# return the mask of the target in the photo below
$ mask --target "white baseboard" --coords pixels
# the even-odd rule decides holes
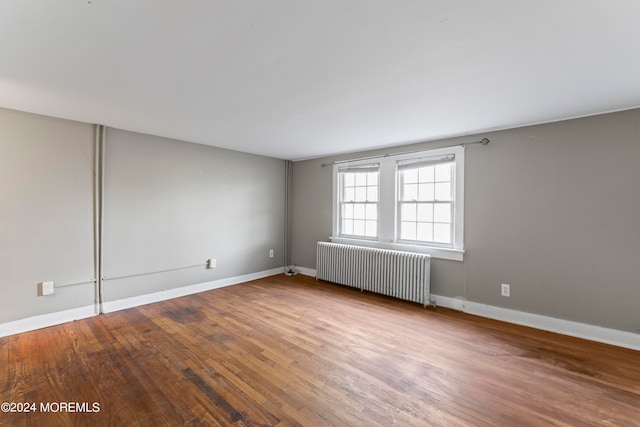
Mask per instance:
[[[640,334],[633,333],[550,317],[467,301],[463,299],[446,297],[432,294],[436,305],[464,312],[470,314],[576,337],[618,346],[635,350],[640,350]],[[182,287],[160,292],[103,303],[104,312],[111,312],[197,293],[280,274],[284,271],[282,267],[274,269]],[[56,325],[93,316],[97,314],[96,306],[92,305],[59,312],[35,316],[0,324],[0,337],[12,335]],[[303,267],[295,267],[300,274],[316,277],[316,270]]]
[[[317,270],[304,267],[302,267],[296,266],[295,268],[299,273],[307,276],[316,277],[316,274]]]
[[[3,337],[39,329],[89,317],[97,315],[97,309],[95,305],[81,307],[47,314],[39,315],[0,324],[0,337]]]
[[[283,273],[283,267],[273,269],[245,275],[232,277],[194,285],[177,288],[161,292],[128,298],[111,302],[105,302],[102,309],[106,312],[111,312],[192,294],[245,282]],[[17,334],[94,316],[98,314],[96,306],[93,305],[74,309],[31,317],[0,324],[0,337]]]
[[[207,282],[199,284],[181,287],[159,292],[132,297],[103,303],[103,311],[107,313],[152,303],[189,295],[210,290],[242,283],[283,273],[285,268],[281,267],[264,271]]]
[[[636,350],[640,350],[640,334],[617,330],[535,314],[472,302],[457,298],[444,297],[432,294],[437,306],[440,306],[457,310],[470,314],[553,332]]]
[[[467,301],[461,298],[453,298],[430,294],[437,306],[453,309],[470,314],[534,328],[603,343],[640,351],[640,334],[576,322],[540,315]],[[303,267],[296,267],[299,272],[312,277],[316,277],[316,270]]]

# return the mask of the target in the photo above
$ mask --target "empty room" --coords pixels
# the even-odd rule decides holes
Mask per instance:
[[[6,0],[0,3],[0,426],[567,426],[640,426],[640,25],[640,3],[633,1],[402,0],[398,1],[209,1]]]

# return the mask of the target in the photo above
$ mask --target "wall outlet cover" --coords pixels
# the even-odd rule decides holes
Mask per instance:
[[[501,287],[501,295],[507,297],[511,296],[510,295],[510,285],[508,284],[502,284]]]
[[[54,282],[52,281],[46,281],[48,282],[43,282],[38,284],[38,294],[39,296],[43,296],[50,295],[54,293]]]

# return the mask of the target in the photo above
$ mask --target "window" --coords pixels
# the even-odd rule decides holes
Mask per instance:
[[[464,167],[464,147],[457,146],[420,152],[386,156],[375,160],[357,160],[334,165],[334,220],[332,241],[352,244],[426,253],[439,258],[462,260],[463,255]]]
[[[351,167],[338,168],[338,175],[340,183],[339,204],[340,215],[339,234],[343,236],[357,236],[369,238],[375,238],[378,234],[378,224],[377,220],[378,214],[379,184],[379,164],[370,164]]]
[[[397,173],[399,187],[398,192],[398,240],[403,241],[450,245],[453,240],[453,214],[454,210],[453,191],[455,160],[453,156],[447,156],[442,159],[412,160],[405,162],[398,162]]]

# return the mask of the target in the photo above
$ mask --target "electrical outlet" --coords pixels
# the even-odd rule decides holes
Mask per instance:
[[[216,264],[216,259],[208,259],[207,261],[206,268],[209,269],[215,268],[217,263]]]
[[[269,251],[269,257],[272,258],[274,257],[274,251],[275,250],[271,249]]]
[[[52,281],[48,281],[46,282],[42,282],[38,284],[38,296],[43,296],[50,295],[54,293],[54,282]]]
[[[508,284],[502,284],[501,287],[501,295],[505,297],[510,297],[510,285]]]

